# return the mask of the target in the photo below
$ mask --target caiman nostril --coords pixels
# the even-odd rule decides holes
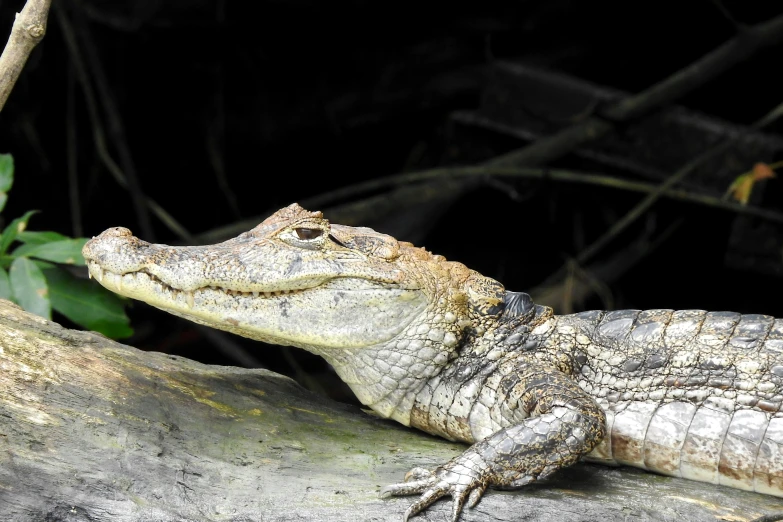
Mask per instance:
[[[114,227],[108,229],[101,233],[99,237],[101,236],[106,237],[130,237],[134,234],[127,228],[123,227]]]

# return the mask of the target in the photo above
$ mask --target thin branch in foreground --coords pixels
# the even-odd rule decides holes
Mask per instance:
[[[35,47],[43,38],[46,32],[48,12],[51,4],[51,0],[28,0],[21,12],[17,14],[12,29],[8,42],[0,58],[0,112],[4,106],[27,61],[30,54]]]

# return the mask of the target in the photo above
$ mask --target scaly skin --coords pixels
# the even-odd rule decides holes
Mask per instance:
[[[413,469],[401,483],[383,487],[382,495],[422,494],[404,514],[405,520],[447,494],[453,498],[452,520],[456,522],[465,503],[474,506],[488,486],[516,488],[545,477],[583,457],[783,496],[783,322],[764,316],[665,310],[601,312],[554,316],[551,309],[534,305],[526,294],[506,291],[501,284],[461,265],[371,230],[329,224],[318,212],[309,212],[294,204],[277,212],[253,230],[216,246],[174,247],[145,243],[123,228],[110,229],[88,242],[83,251],[91,275],[107,288],[197,322],[267,342],[300,347],[325,357],[362,402],[382,415],[439,436],[473,444],[465,452],[435,470]]]

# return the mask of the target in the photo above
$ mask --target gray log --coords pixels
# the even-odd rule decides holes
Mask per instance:
[[[288,378],[267,371],[205,365],[169,355],[139,351],[92,333],[73,331],[27,313],[5,301],[0,301],[0,521],[210,521],[357,520],[398,521],[413,498],[378,499],[377,492],[382,485],[399,481],[412,466],[433,467],[460,453],[462,447],[369,415],[359,410],[309,393]],[[616,469],[585,464],[563,471],[549,481],[514,492],[489,491],[475,509],[465,511],[463,521],[523,520],[528,521],[746,521],[767,513],[783,512],[782,499],[626,469]],[[448,521],[450,503],[441,500],[416,520]]]

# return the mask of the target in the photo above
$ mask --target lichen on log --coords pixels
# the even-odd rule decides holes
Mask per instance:
[[[7,301],[0,301],[0,520],[29,521],[191,521],[361,520],[398,521],[413,498],[379,499],[378,489],[401,478],[413,466],[433,467],[460,453],[463,447],[375,417],[355,408],[309,393],[290,379],[268,371],[204,365],[184,358],[134,349],[94,333],[73,331],[27,313]],[[476,508],[464,510],[464,521],[525,520],[592,521],[607,522],[633,520],[747,521],[766,513],[783,512],[782,499],[621,468],[579,464],[540,484],[513,492],[488,492]],[[438,501],[420,520],[448,521],[450,502]]]

